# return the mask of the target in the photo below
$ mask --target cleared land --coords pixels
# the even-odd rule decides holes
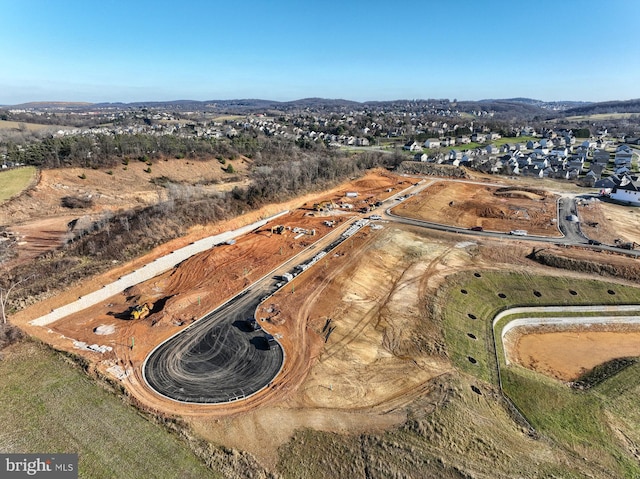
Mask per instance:
[[[4,129],[8,130],[23,131],[35,131],[50,130],[71,129],[72,127],[57,125],[44,124],[28,123],[12,121],[4,120],[0,120],[0,130]]]
[[[421,194],[408,199],[393,210],[395,214],[432,222],[467,228],[480,227],[486,230],[507,232],[514,229],[526,230],[531,234],[551,236],[560,236],[556,223],[556,197],[546,191],[524,187],[499,187],[469,182],[446,181],[436,181],[425,189]]]
[[[244,184],[250,159],[239,159],[232,162],[237,174],[229,175],[223,171],[223,165],[214,159],[208,161],[174,160],[168,161],[161,160],[152,165],[152,173],[144,172],[148,167],[145,162],[133,161],[109,170],[98,170],[75,168],[42,171],[38,182],[28,195],[21,195],[5,203],[0,210],[0,226],[6,226],[18,242],[15,248],[17,255],[14,261],[21,262],[31,260],[41,254],[59,247],[68,239],[84,229],[89,229],[94,221],[107,217],[115,211],[151,205],[169,198],[196,198],[200,195],[220,191],[228,191],[237,185]],[[65,197],[77,198],[86,201],[87,206],[83,208],[69,208],[62,205]],[[75,227],[69,227],[71,221],[75,221]],[[1,172],[0,181],[6,172]]]
[[[581,227],[585,235],[590,238],[598,240],[606,244],[614,244],[616,239],[626,242],[633,242],[640,243],[640,210],[638,207],[626,206],[606,201],[602,201],[595,197],[589,201],[585,201],[578,207],[578,211],[581,221]]]
[[[381,199],[402,188],[407,179],[377,173],[339,187],[325,195],[299,200],[303,207],[278,221],[284,226],[316,229],[316,237],[298,235],[287,228],[281,236],[267,228],[239,239],[236,244],[194,256],[167,273],[132,288],[102,304],[52,324],[49,329],[27,327],[27,321],[96,288],[112,278],[219,228],[228,229],[285,208],[281,204],[215,228],[200,228],[187,238],[162,246],[146,257],[57,297],[40,303],[16,315],[13,320],[49,343],[82,356],[100,371],[118,378],[138,403],[162,416],[181,415],[199,438],[251,453],[267,469],[289,477],[513,477],[514,470],[524,477],[632,477],[640,472],[635,460],[640,439],[640,420],[634,400],[640,392],[640,369],[633,365],[589,392],[575,392],[553,380],[521,367],[503,365],[505,389],[543,438],[535,441],[510,415],[498,390],[490,323],[497,310],[516,304],[561,304],[639,302],[640,292],[631,286],[584,279],[577,272],[551,277],[549,270],[525,258],[532,248],[522,243],[484,238],[460,242],[459,237],[383,222],[381,231],[366,228],[261,305],[256,312],[269,332],[279,335],[286,354],[285,368],[267,392],[228,406],[178,407],[147,390],[140,378],[140,365],[153,346],[181,329],[329,231],[324,220],[337,220],[336,228],[353,214],[346,210],[316,211],[313,204],[342,200],[346,191],[360,191],[356,209],[366,197]],[[452,195],[462,199],[484,189],[477,204],[526,202],[528,211],[547,204],[555,215],[555,200],[535,190],[520,188],[498,192],[496,187],[475,184]],[[452,216],[450,203],[427,188],[430,208],[450,224]],[[126,320],[130,306],[150,300],[159,305],[146,320]],[[73,348],[73,339],[114,347],[104,354]],[[472,227],[485,218],[473,204],[464,220]],[[522,228],[518,216],[503,219],[504,231]],[[503,269],[529,271],[523,274],[501,274]],[[237,467],[229,475],[239,477],[249,475]],[[251,472],[258,478],[265,471],[255,464]],[[406,204],[423,200],[417,195]]]

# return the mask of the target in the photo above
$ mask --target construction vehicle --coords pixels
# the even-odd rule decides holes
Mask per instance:
[[[130,312],[130,319],[134,320],[146,318],[150,313],[153,308],[153,303],[149,302],[145,302],[147,303],[140,304],[133,307]]]
[[[278,226],[273,226],[271,229],[271,233],[274,234],[281,234],[284,232],[285,228],[283,225],[276,225]]]
[[[617,248],[628,250],[633,250],[637,247],[640,246],[640,244],[639,244],[635,242],[623,242],[623,241],[619,239],[615,239],[614,242]]]
[[[333,210],[335,206],[333,202],[331,201],[322,201],[322,202],[314,204],[314,209],[317,211],[328,211]]]

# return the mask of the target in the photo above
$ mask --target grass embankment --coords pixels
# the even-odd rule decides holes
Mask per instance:
[[[480,396],[472,390],[468,378],[455,374],[435,382],[432,393],[419,399],[408,407],[409,418],[403,426],[385,433],[357,435],[343,435],[306,430],[298,432],[280,451],[279,473],[290,479],[325,477],[341,478],[388,477],[433,477],[453,479],[473,477],[510,478],[554,477],[575,478],[585,477],[585,470],[568,460],[563,453],[551,452],[549,444],[529,438],[511,419],[494,394],[486,389]]]
[[[3,359],[0,363],[0,376],[2,380],[0,391],[0,422],[2,429],[0,436],[0,451],[7,453],[52,453],[56,452],[79,453],[79,477],[104,478],[147,478],[151,477],[182,478],[220,477],[202,464],[183,442],[160,426],[150,422],[114,395],[101,387],[78,367],[62,356],[36,343],[22,342],[3,352]]]
[[[28,166],[30,167],[24,167],[0,171],[0,203],[1,203],[17,195],[25,189],[30,186],[36,175],[37,171],[35,167]]]
[[[504,363],[501,345],[497,344],[504,391],[513,401],[537,430],[574,454],[586,458],[604,471],[614,471],[622,477],[640,477],[640,466],[630,453],[640,442],[640,417],[632,400],[640,391],[640,365],[636,364],[587,391],[575,391],[558,382],[515,365],[508,366]],[[503,309],[515,306],[579,305],[592,304],[640,304],[640,289],[593,280],[579,280],[574,278],[539,276],[515,273],[481,272],[479,277],[470,274],[458,275],[450,280],[443,317],[445,338],[450,358],[458,368],[482,380],[497,384],[496,357],[493,344],[492,323],[494,316]],[[496,327],[496,338],[500,335],[501,323]]]

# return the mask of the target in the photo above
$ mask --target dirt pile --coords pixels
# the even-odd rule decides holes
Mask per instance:
[[[531,259],[541,264],[555,268],[585,273],[596,274],[602,276],[609,276],[634,281],[640,280],[640,260],[618,255],[614,253],[600,252],[594,254],[593,250],[580,248],[566,248],[562,249],[552,248],[547,248],[543,249],[535,249],[527,256]]]

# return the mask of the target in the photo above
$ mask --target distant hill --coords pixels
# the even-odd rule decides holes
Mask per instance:
[[[4,105],[8,108],[21,109],[33,109],[37,110],[42,109],[69,109],[89,107],[94,104],[87,102],[71,102],[49,101],[45,101],[41,102],[30,102],[21,104],[13,105]]]
[[[447,99],[400,99],[396,100],[359,102],[345,99],[329,99],[314,97],[282,102],[273,100],[253,99],[210,100],[206,101],[190,100],[155,101],[123,103],[122,102],[104,103],[46,101],[19,104],[3,107],[10,108],[41,110],[67,110],[80,111],[90,109],[162,109],[178,111],[199,111],[234,114],[249,114],[259,112],[291,112],[308,109],[333,111],[363,109],[399,109],[419,112],[436,109],[455,110],[468,113],[482,111],[492,112],[498,118],[513,117],[532,118],[536,117],[545,118],[561,116],[586,115],[600,113],[640,113],[640,99],[624,101],[613,101],[594,103],[575,101],[559,101],[547,102],[535,99],[520,97],[505,99],[486,99],[475,101],[460,101],[452,102]]]
[[[564,116],[589,115],[594,114],[617,113],[640,113],[640,99],[632,99],[634,100],[620,101],[611,101],[594,103],[584,106],[580,106],[575,108],[571,108],[564,111]]]

